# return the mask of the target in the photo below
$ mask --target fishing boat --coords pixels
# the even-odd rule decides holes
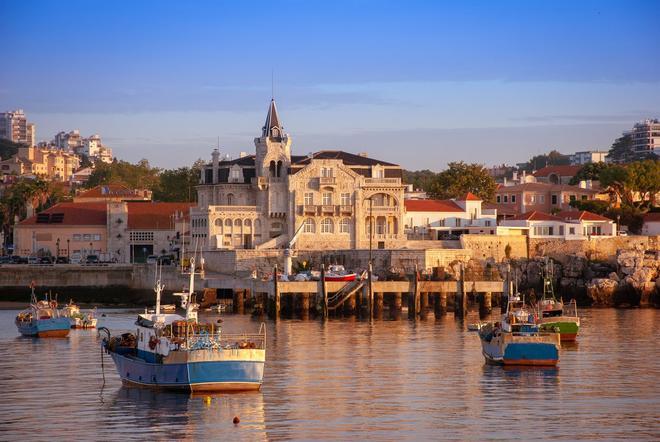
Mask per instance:
[[[330,265],[328,270],[325,274],[325,281],[332,281],[347,282],[354,281],[357,277],[357,273],[350,273],[345,270],[344,266],[340,265]]]
[[[71,328],[78,329],[85,329],[96,328],[97,323],[97,319],[95,316],[95,311],[91,310],[86,312],[81,312],[78,306],[71,300],[61,311],[61,316],[69,318]]]
[[[534,321],[534,316],[525,306],[524,302],[518,294],[509,297],[506,313],[502,317],[501,322],[486,325],[480,328],[479,335],[482,346],[482,351],[487,363],[506,365],[555,366],[559,360],[559,352],[560,338],[558,333],[541,332],[538,325]]]
[[[102,343],[103,347],[111,356],[123,383],[156,388],[175,389],[197,392],[202,391],[228,391],[257,390],[262,386],[266,351],[266,335],[264,323],[257,334],[225,334],[217,324],[198,322],[194,299],[194,258],[191,258],[190,282],[188,292],[175,294],[181,297],[181,306],[185,311],[185,315],[160,313],[160,297],[164,287],[158,278],[155,285],[156,309],[154,313],[144,313],[139,315],[136,322],[136,332],[113,337],[106,328],[99,329],[108,334]]]
[[[536,305],[537,321],[541,331],[553,331],[559,333],[562,341],[575,341],[579,332],[580,324],[580,319],[577,313],[577,306],[574,298],[566,305],[561,298],[557,299],[554,292],[552,280],[552,260],[545,267],[543,282],[544,286],[542,299]]]
[[[70,328],[70,324],[69,319],[61,316],[57,306],[57,301],[54,299],[37,300],[34,290],[34,285],[32,285],[31,302],[29,308],[21,312],[16,316],[15,323],[20,333],[25,336],[40,337],[65,337],[69,334]]]

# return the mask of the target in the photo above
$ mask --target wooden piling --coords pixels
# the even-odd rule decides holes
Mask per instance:
[[[383,315],[384,305],[384,293],[380,292],[376,292],[374,295],[374,308],[373,317],[377,318],[378,319],[382,319]]]
[[[325,278],[325,267],[323,263],[321,266],[321,279],[322,313],[322,318],[327,320],[329,314],[328,303],[328,295],[326,283]]]
[[[305,293],[301,293],[301,300],[300,315],[303,320],[309,319],[310,305],[310,294],[306,292]]]
[[[429,293],[427,292],[420,292],[420,308],[419,312],[420,318],[426,318],[428,313],[429,307]]]
[[[480,300],[479,305],[479,313],[482,318],[489,315],[492,310],[492,296],[491,292],[480,293],[479,300]]]
[[[277,265],[275,265],[273,275],[273,283],[274,287],[273,288],[274,308],[273,319],[276,320],[280,319],[281,302],[279,289],[278,284],[278,270]]]
[[[436,318],[446,315],[447,311],[447,295],[445,292],[435,293],[434,311]]]
[[[393,293],[391,305],[390,310],[390,314],[391,318],[396,320],[400,319],[402,310],[402,293],[398,292]]]
[[[417,265],[415,265],[415,270],[414,274],[412,278],[413,291],[409,294],[408,301],[408,319],[415,320],[417,316],[419,301],[419,285],[418,276]]]
[[[244,309],[245,291],[241,289],[234,289],[233,292],[233,313],[238,314],[244,314]]]
[[[465,290],[465,283],[464,268],[461,262],[459,278],[457,282],[457,292],[456,292],[454,313],[456,317],[464,318],[467,312],[467,296]]]
[[[372,262],[369,262],[368,271],[368,299],[369,317],[370,319],[374,317],[374,296],[373,287],[372,280],[373,282],[372,274],[373,276]]]

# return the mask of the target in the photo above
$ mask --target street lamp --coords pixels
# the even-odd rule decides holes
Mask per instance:
[[[56,255],[59,259],[60,251],[60,238],[57,238],[56,243],[56,249],[57,253]]]
[[[67,239],[67,259],[70,260],[70,239]]]
[[[372,261],[372,250],[373,230],[374,226],[373,225],[373,200],[371,196],[370,198],[368,198],[370,204],[369,231],[369,264],[371,267]]]

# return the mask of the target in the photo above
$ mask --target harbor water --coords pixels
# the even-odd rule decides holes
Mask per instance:
[[[268,342],[265,380],[261,392],[204,395],[194,395],[123,387],[110,357],[102,354],[96,330],[72,330],[69,338],[39,339],[20,337],[13,322],[17,311],[0,311],[0,436],[2,440],[132,440],[156,439],[239,440],[482,440],[487,439],[564,440],[660,439],[660,344],[657,329],[660,319],[659,310],[581,309],[582,327],[577,343],[561,346],[559,368],[507,368],[485,365],[477,333],[467,332],[467,324],[479,320],[472,312],[465,321],[455,320],[451,314],[437,321],[430,315],[428,321],[387,321],[361,322],[353,319],[322,321],[285,320],[267,323]],[[136,311],[100,310],[98,324],[114,331],[133,331]],[[256,331],[260,323],[245,316],[223,316],[226,332]],[[240,424],[231,423],[238,415]]]

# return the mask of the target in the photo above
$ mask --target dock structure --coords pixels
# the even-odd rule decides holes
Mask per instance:
[[[469,296],[478,303],[480,315],[490,314],[493,303],[500,304],[502,298],[508,294],[508,284],[506,280],[491,280],[467,281],[463,278],[441,281],[420,279],[418,274],[408,275],[408,280],[392,281],[379,281],[366,278],[348,282],[326,281],[322,278],[318,281],[282,281],[277,278],[267,281],[249,278],[205,279],[205,286],[211,289],[232,291],[233,295],[234,313],[242,313],[248,305],[260,305],[271,319],[277,320],[281,317],[298,317],[305,319],[312,317],[327,318],[333,316],[357,316],[377,319],[385,317],[386,305],[391,319],[399,319],[402,315],[403,305],[407,305],[407,316],[409,320],[425,319],[432,311],[437,320],[453,310],[455,317],[464,318],[467,313]]]

